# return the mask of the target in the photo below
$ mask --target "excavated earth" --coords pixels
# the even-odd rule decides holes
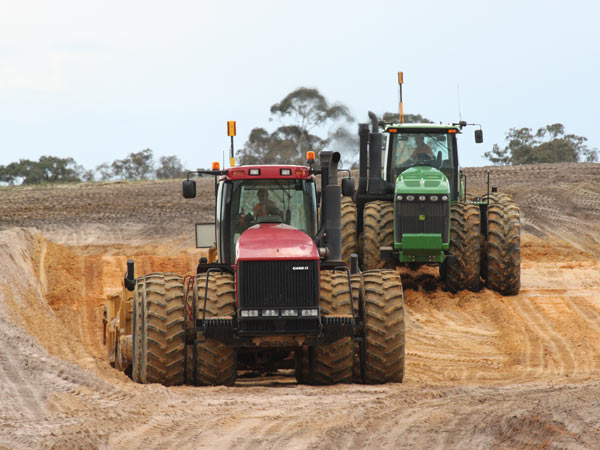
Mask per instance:
[[[139,274],[155,271],[191,273],[200,254],[193,246],[193,223],[212,220],[213,181],[201,180],[198,200],[181,200],[179,181],[91,184],[37,188],[0,188],[0,448],[456,448],[539,448],[600,449],[600,164],[562,164],[490,169],[493,184],[512,194],[522,210],[522,288],[519,296],[503,297],[491,291],[448,293],[439,288],[426,290],[417,281],[436,276],[437,271],[404,272],[407,325],[406,377],[404,384],[314,387],[297,385],[289,372],[269,377],[241,378],[234,387],[170,387],[136,384],[109,365],[102,339],[101,307],[106,295],[119,290],[127,258],[134,257]],[[486,190],[486,168],[466,169],[468,187],[481,194]]]

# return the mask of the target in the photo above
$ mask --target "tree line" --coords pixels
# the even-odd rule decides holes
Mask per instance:
[[[246,142],[236,152],[237,164],[305,164],[306,151],[319,152],[326,149],[338,151],[342,154],[342,162],[345,167],[356,167],[358,156],[358,140],[355,119],[350,113],[349,108],[340,102],[331,102],[316,88],[299,87],[288,94],[281,100],[271,105],[269,121],[279,123],[271,132],[263,126],[252,129]],[[0,165],[0,182],[11,184],[37,184],[41,183],[124,180],[164,179],[180,177],[186,173],[181,162],[176,156],[164,156],[155,161],[152,150],[148,148],[137,152],[130,153],[126,158],[98,165],[94,170],[87,170],[72,158],[60,158],[52,156],[41,156],[38,161],[23,159],[4,166]],[[483,154],[493,165],[511,165],[564,162],[598,162],[598,150],[587,145],[587,138],[566,132],[563,124],[555,123],[538,129],[534,133],[531,128],[512,128],[506,133],[504,145],[494,144],[491,150]],[[406,114],[404,121],[408,123],[433,123],[419,114]],[[380,117],[387,122],[397,120],[397,113],[384,112]]]
[[[0,165],[0,182],[12,185],[17,184],[23,184],[27,185],[34,184],[124,180],[168,179],[181,177],[186,173],[182,164],[177,156],[161,156],[157,162],[154,158],[153,151],[148,148],[137,152],[132,152],[124,158],[116,160],[111,163],[102,163],[93,170],[87,170],[72,158],[61,158],[53,156],[41,156],[38,161],[24,159],[5,165]]]

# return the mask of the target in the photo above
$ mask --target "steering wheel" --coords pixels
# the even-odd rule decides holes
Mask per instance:
[[[429,161],[434,160],[433,156],[426,153],[417,153],[414,157],[413,159],[415,159],[418,161]]]

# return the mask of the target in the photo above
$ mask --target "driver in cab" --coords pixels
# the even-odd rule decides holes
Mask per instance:
[[[431,147],[424,142],[424,136],[416,136],[416,147],[412,154],[411,159],[433,159],[434,157]]]
[[[254,217],[259,217],[278,213],[277,209],[274,202],[269,198],[267,189],[262,188],[258,190],[257,195],[259,202],[254,205]]]

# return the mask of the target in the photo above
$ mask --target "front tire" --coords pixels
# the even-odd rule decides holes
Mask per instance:
[[[203,386],[214,385],[233,385],[237,377],[237,354],[236,349],[214,339],[206,338],[204,342],[199,342],[196,347],[194,383]],[[194,292],[196,303],[196,312],[198,320],[203,318],[205,292],[206,290],[206,318],[222,317],[231,319],[235,314],[235,284],[233,275],[226,273],[210,273],[207,286],[207,273],[201,273],[196,276]]]
[[[475,292],[479,291],[480,279],[480,211],[478,205],[458,202],[451,206],[450,253],[454,257],[452,262],[445,260],[441,275],[445,275],[446,283],[446,288],[452,292],[456,292],[463,289],[467,289]]]
[[[350,268],[350,257],[352,253],[357,253],[357,238],[356,234],[357,220],[357,210],[355,205],[351,198],[343,197],[341,205],[341,224],[342,246],[342,261]]]
[[[304,383],[322,385],[329,385],[343,383],[350,383],[352,379],[353,355],[353,345],[351,337],[344,337],[330,343],[318,345],[304,349],[299,349],[296,353],[296,378],[299,383]],[[352,314],[347,274],[343,272],[322,271],[321,275],[320,294],[320,305],[321,315],[325,316],[330,315],[351,317]]]
[[[385,260],[381,258],[380,247],[385,246],[393,247],[394,241],[394,234],[393,230],[394,218],[394,208],[393,203],[382,201],[374,201],[366,204],[364,210],[363,254],[363,269],[367,270],[389,268],[394,268],[394,262],[389,260]]]
[[[488,233],[486,249],[485,274],[487,286],[505,296],[518,294],[520,289],[520,210],[508,194],[491,194],[487,212],[487,227]]]
[[[135,346],[133,361],[132,375],[134,380],[141,383],[158,383],[168,386],[183,384],[185,376],[185,311],[183,297],[183,284],[180,276],[172,273],[153,273],[145,276],[137,280],[134,293],[135,311],[135,321],[133,341]]]
[[[388,382],[403,382],[405,367],[405,332],[404,299],[401,278],[396,272],[387,270],[374,270],[363,273],[364,331],[362,357],[362,369],[364,376],[364,382],[370,384],[380,384]]]

